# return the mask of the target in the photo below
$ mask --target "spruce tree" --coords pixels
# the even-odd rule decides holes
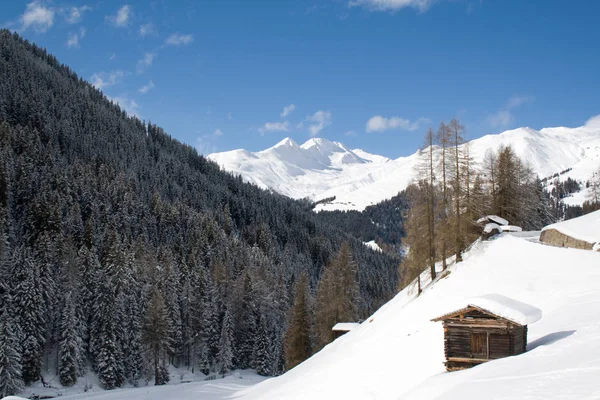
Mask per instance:
[[[39,268],[29,249],[17,248],[13,256],[14,274],[13,284],[14,289],[12,299],[14,305],[13,310],[18,319],[18,325],[20,329],[20,341],[22,374],[24,382],[28,384],[40,379],[42,358],[45,341],[45,329],[44,306],[39,274]]]
[[[75,384],[77,380],[78,372],[78,360],[83,349],[81,343],[78,320],[72,298],[71,291],[65,297],[61,318],[60,329],[59,356],[59,377],[60,381],[63,386],[71,386]]]
[[[224,314],[219,343],[219,350],[217,354],[216,361],[218,371],[223,377],[230,371],[233,366],[233,329],[231,317],[229,310],[227,309]]]
[[[9,316],[9,312],[6,308],[0,311],[0,397],[3,397],[15,394],[23,389],[23,384],[21,366],[21,361],[18,349],[19,347],[17,336],[13,328],[14,323]],[[0,297],[4,301],[9,302],[8,295]]]

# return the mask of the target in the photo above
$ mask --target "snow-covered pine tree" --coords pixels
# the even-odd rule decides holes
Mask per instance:
[[[75,384],[77,380],[78,372],[78,364],[79,354],[82,350],[80,334],[78,331],[79,324],[72,298],[72,293],[68,292],[65,297],[61,318],[60,325],[59,359],[58,363],[60,383],[64,386],[71,386]]]
[[[23,379],[26,384],[36,381],[40,378],[43,349],[45,338],[45,327],[44,308],[42,292],[40,285],[39,268],[29,249],[22,247],[15,249],[13,255],[13,293],[12,297],[14,314],[17,318],[17,323],[20,328],[20,344],[22,373]]]
[[[209,270],[203,269],[201,273],[201,278],[203,290],[202,297],[200,340],[198,352],[198,359],[201,370],[204,374],[208,374],[212,370],[216,369],[216,358],[219,351],[220,334],[219,323],[219,315],[217,306],[220,302],[218,291],[215,289]]]
[[[117,322],[123,320],[117,314],[119,311],[116,306],[115,294],[110,281],[106,277],[102,270],[98,275],[99,280],[100,280],[96,297],[96,303],[95,312],[93,318],[93,332],[95,337],[93,341],[95,354],[95,366],[101,385],[106,389],[112,389],[121,386],[124,380],[124,368],[122,352],[119,335],[121,330],[116,327]]]
[[[243,275],[240,290],[241,294],[238,305],[236,314],[235,339],[236,346],[235,359],[235,364],[237,368],[244,369],[252,367],[254,363],[252,358],[257,332],[258,313],[256,294],[254,290],[250,274],[247,270]],[[257,247],[256,251],[261,251]]]
[[[177,367],[180,359],[183,345],[182,339],[183,337],[182,330],[181,314],[180,303],[180,273],[177,264],[173,261],[172,256],[169,254],[161,257],[161,262],[163,269],[164,300],[168,316],[169,324],[167,327],[167,333],[169,344],[168,351],[170,362]]]
[[[254,367],[259,375],[266,376],[272,376],[276,374],[277,365],[276,352],[275,346],[276,346],[278,342],[272,333],[265,316],[261,316],[259,320],[258,328],[253,356],[254,362]]]
[[[218,371],[224,377],[226,373],[230,371],[233,365],[233,329],[230,312],[227,308],[223,318],[219,346],[216,362]]]
[[[124,294],[124,304],[125,314],[127,317],[124,321],[125,328],[123,330],[124,339],[122,342],[125,372],[128,381],[136,388],[144,370],[142,328],[143,330],[143,316],[142,289],[139,277],[139,272],[135,263],[131,252],[127,252],[126,257],[126,270],[128,287]]]
[[[3,306],[0,310],[0,398],[15,394],[23,389],[23,384],[20,357],[18,350],[19,346],[16,333],[13,328],[14,323],[10,318],[9,311],[6,306],[11,303],[6,292],[5,295],[0,297],[3,302]]]

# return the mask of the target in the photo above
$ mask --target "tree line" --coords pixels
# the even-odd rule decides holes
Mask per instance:
[[[406,237],[404,243],[409,250],[401,265],[401,269],[406,272],[400,286],[406,285],[428,265],[432,278],[436,277],[435,263],[441,261],[443,270],[447,267],[447,260],[452,254],[459,263],[466,247],[480,235],[482,227],[475,222],[482,216],[492,214],[497,215],[526,230],[540,229],[545,225],[554,221],[552,206],[549,195],[544,189],[543,183],[526,163],[518,157],[512,148],[508,146],[488,150],[481,165],[476,165],[469,153],[469,144],[465,141],[466,129],[456,118],[447,123],[442,122],[437,130],[429,129],[425,136],[425,143],[419,154],[419,162],[417,168],[417,181],[405,190],[411,207],[404,213]]]
[[[396,292],[399,258],[373,251],[342,229],[319,219],[305,204],[257,188],[228,173],[165,133],[160,127],[131,117],[46,51],[5,30],[0,32],[0,240],[0,396],[20,391],[22,386],[56,373],[64,387],[71,385],[89,369],[97,373],[103,388],[167,382],[169,366],[222,375],[235,368],[254,368],[262,375],[277,375],[318,349],[329,340],[325,334],[338,319],[358,320],[372,313]],[[327,293],[337,293],[336,281],[343,278],[354,288],[345,306],[331,310],[336,302]],[[299,341],[288,339],[296,328],[309,334]]]

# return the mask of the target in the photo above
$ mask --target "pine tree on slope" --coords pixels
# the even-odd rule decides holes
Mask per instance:
[[[233,330],[231,318],[229,310],[226,310],[224,316],[222,324],[221,333],[219,344],[219,349],[216,360],[218,371],[224,377],[226,373],[230,371],[233,365]]]
[[[21,372],[20,356],[18,350],[18,343],[16,335],[12,327],[13,322],[10,320],[8,310],[0,311],[0,398],[15,394],[23,389],[23,382]],[[8,305],[7,295],[1,300],[6,300]]]
[[[60,381],[63,386],[71,386],[76,383],[78,374],[78,362],[79,354],[82,350],[80,336],[77,330],[78,326],[78,322],[72,298],[71,292],[66,294],[62,315],[60,329],[59,356],[59,375]]]

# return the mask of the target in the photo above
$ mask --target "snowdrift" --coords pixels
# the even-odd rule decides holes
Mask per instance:
[[[600,323],[600,253],[547,246],[503,233],[497,240],[478,243],[465,257],[465,261],[449,268],[450,273],[425,289],[419,297],[411,290],[404,290],[359,326],[283,376],[267,380],[239,393],[239,399],[467,399],[480,399],[483,392],[487,398],[518,399],[567,399],[600,397]],[[444,367],[443,334],[441,324],[429,321],[450,309],[464,307],[471,298],[489,293],[498,293],[542,309],[543,318],[529,326],[528,351],[521,355],[492,361],[465,371],[446,373]]]
[[[549,225],[543,229],[539,241],[556,246],[600,251],[600,210],[569,220]]]

